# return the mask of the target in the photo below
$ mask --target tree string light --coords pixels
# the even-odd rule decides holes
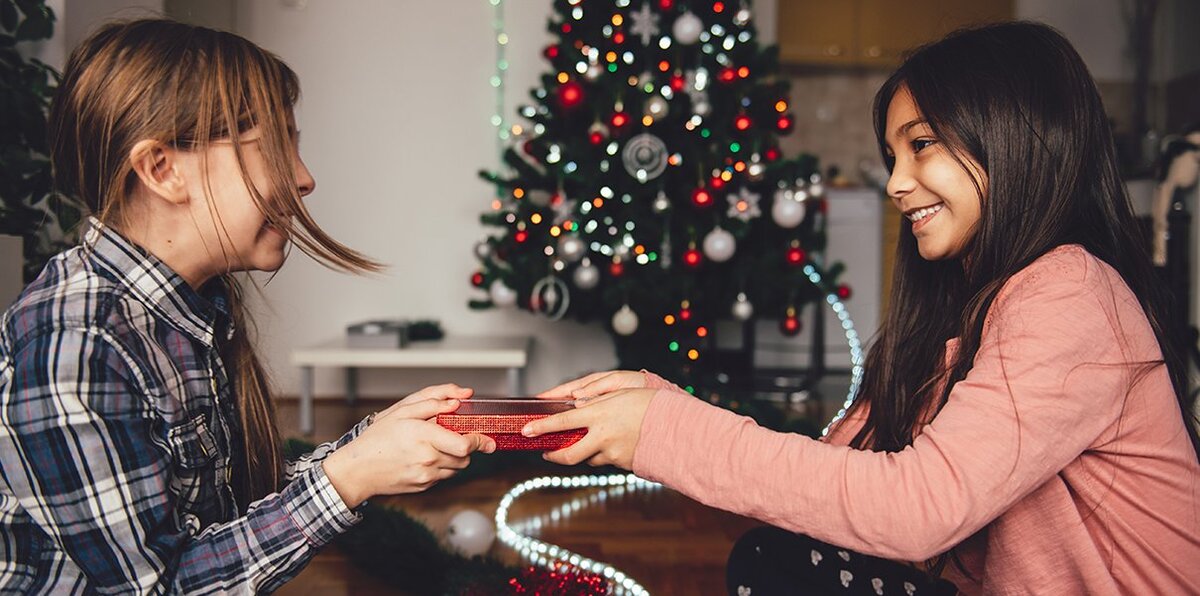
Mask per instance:
[[[491,118],[491,124],[497,128],[497,139],[498,153],[502,154],[510,134],[505,124],[504,112],[505,113],[504,83],[508,65],[506,54],[508,38],[504,25],[504,0],[489,0],[494,9],[493,27],[496,44],[496,70],[489,82],[495,90],[495,111]]]

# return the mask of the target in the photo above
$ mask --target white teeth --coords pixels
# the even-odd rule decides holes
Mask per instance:
[[[944,204],[938,204],[931,207],[918,210],[909,214],[908,217],[914,223],[934,214],[942,210]]]

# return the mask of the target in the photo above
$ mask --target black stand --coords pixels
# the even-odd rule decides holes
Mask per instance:
[[[1181,350],[1185,350],[1194,364],[1200,369],[1200,330],[1190,322],[1189,312],[1192,301],[1191,292],[1190,234],[1192,217],[1187,208],[1185,197],[1196,190],[1194,186],[1185,189],[1175,189],[1171,206],[1167,216],[1168,232],[1166,251],[1166,264],[1162,271],[1173,300],[1166,322],[1171,338]],[[1191,392],[1190,375],[1187,375],[1189,385],[1184,391]]]

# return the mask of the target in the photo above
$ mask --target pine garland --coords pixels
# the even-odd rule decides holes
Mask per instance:
[[[467,557],[443,548],[437,536],[426,526],[401,510],[368,502],[359,509],[364,518],[362,522],[335,539],[334,543],[346,553],[354,564],[400,590],[416,595],[469,594],[492,594],[500,592],[521,591],[521,586],[538,586],[543,594],[565,594],[592,593],[595,579],[588,574],[564,581],[563,574],[553,575],[542,570],[508,565],[492,557]],[[474,457],[471,466],[445,482],[441,486],[458,484],[477,478],[492,475],[504,469],[541,460],[535,452],[504,452],[485,457]],[[289,439],[285,445],[285,457],[292,458],[312,450],[315,446],[299,439]]]

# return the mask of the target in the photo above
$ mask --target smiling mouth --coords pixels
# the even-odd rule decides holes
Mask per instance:
[[[906,212],[903,214],[915,224],[931,217],[942,210],[945,204],[939,203],[929,207],[914,209]]]

